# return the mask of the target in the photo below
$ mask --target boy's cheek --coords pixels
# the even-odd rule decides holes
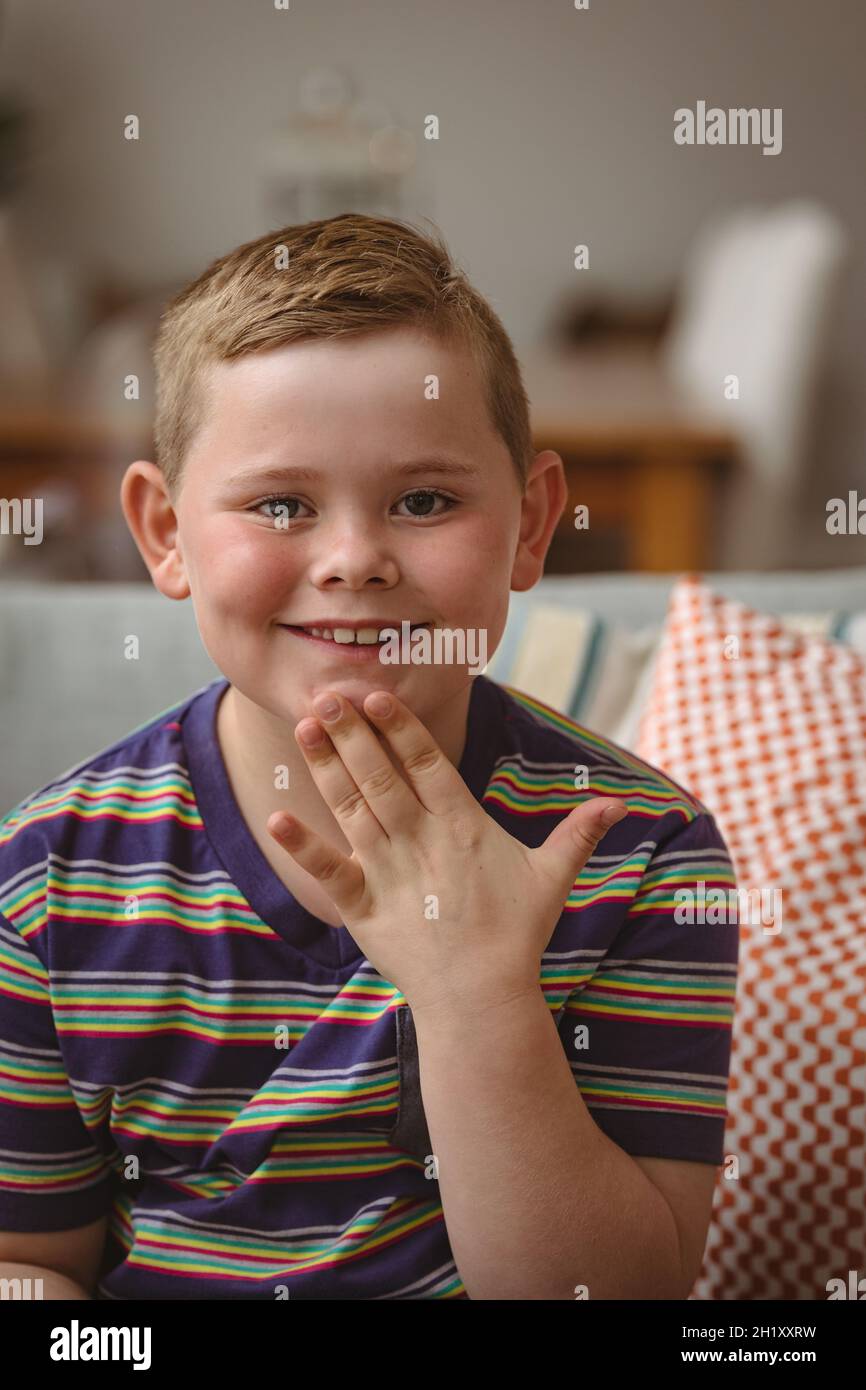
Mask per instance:
[[[269,556],[254,553],[246,546],[200,558],[196,568],[196,580],[202,604],[214,612],[273,621],[295,615],[289,612],[295,578],[285,565],[269,560]]]

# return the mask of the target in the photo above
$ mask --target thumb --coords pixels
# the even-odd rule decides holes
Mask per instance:
[[[535,856],[548,873],[562,881],[564,901],[581,871],[609,829],[628,815],[628,808],[623,802],[604,798],[593,798],[580,804],[569,815],[559,822],[543,844],[535,850]]]

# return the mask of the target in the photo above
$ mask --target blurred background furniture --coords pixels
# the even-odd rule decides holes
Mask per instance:
[[[863,103],[861,52],[866,12],[853,6],[846,25],[816,19],[810,0],[766,0],[731,27],[722,12],[675,0],[666,27],[641,0],[624,0],[592,17],[567,6],[547,7],[541,25],[531,7],[514,7],[504,28],[495,0],[475,0],[470,23],[458,4],[414,12],[391,1],[375,48],[362,9],[348,9],[336,45],[326,6],[286,11],[226,3],[215,26],[207,0],[187,0],[188,23],[177,27],[170,0],[153,0],[148,28],[107,0],[76,9],[58,1],[0,0],[0,486],[15,495],[50,495],[44,544],[27,549],[0,533],[0,576],[35,582],[149,580],[121,518],[116,493],[127,464],[152,452],[153,383],[148,358],[161,304],[227,250],[284,224],[353,210],[401,217],[440,229],[457,261],[498,312],[528,373],[537,447],[560,450],[569,476],[569,507],[550,552],[548,573],[809,568],[861,563],[863,537],[826,532],[825,502],[862,486],[866,441],[865,203],[857,143],[844,135]],[[696,51],[705,57],[705,83],[733,100],[742,83],[744,50],[761,66],[769,32],[778,32],[772,75],[785,97],[785,148],[776,159],[755,148],[682,147],[674,140],[672,94],[690,88]],[[116,103],[119,89],[137,93],[136,130]],[[237,76],[238,100],[227,103],[212,70]],[[59,401],[96,427],[92,445]],[[22,439],[21,384],[35,412]],[[573,527],[573,508],[589,508],[589,530]],[[208,63],[200,62],[202,26],[209,32]],[[519,118],[515,121],[513,74],[519,74]],[[613,81],[618,120],[607,120]],[[451,57],[443,84],[441,40]]]
[[[718,560],[714,524],[721,488],[736,460],[737,439],[729,424],[693,402],[669,377],[657,351],[629,343],[617,346],[607,345],[532,355],[524,362],[524,378],[532,408],[534,443],[538,450],[552,448],[562,456],[569,490],[568,500],[548,554],[547,573],[556,574],[594,568],[596,564],[636,571],[666,571],[694,568]],[[580,506],[588,508],[588,529],[575,527],[575,509]]]
[[[549,575],[619,569],[664,572],[701,568],[774,568],[790,557],[798,534],[813,422],[846,254],[846,238],[837,220],[818,205],[797,201],[773,207],[748,207],[700,232],[677,290],[639,329],[597,303],[591,325],[561,311],[546,344],[524,353],[522,365],[531,408],[535,448],[556,450],[563,458],[570,493],[547,560]],[[47,488],[55,499],[44,546],[38,555],[0,539],[0,572],[25,579],[148,579],[121,518],[117,493],[122,473],[133,457],[152,457],[152,344],[165,291],[123,296],[89,328],[64,371],[53,366],[0,392],[0,485],[5,496],[34,495]],[[57,487],[67,498],[67,512],[58,512]],[[574,524],[578,507],[586,508],[586,523]]]
[[[548,573],[607,567],[659,571],[721,566],[771,569],[789,561],[800,521],[805,468],[846,256],[847,240],[839,221],[818,204],[798,200],[774,206],[749,206],[700,229],[662,325],[647,317],[641,334],[633,323],[618,332],[596,305],[591,333],[576,318],[572,332],[580,344],[570,348],[564,324],[556,334],[557,349],[531,355],[524,364],[537,448],[551,448],[563,455],[570,497],[549,555]],[[590,509],[590,532],[574,529],[574,508],[581,503]],[[613,551],[596,548],[599,531]]]
[[[774,568],[790,555],[802,498],[806,462],[813,445],[814,413],[823,381],[849,244],[841,223],[820,204],[803,199],[772,206],[750,205],[704,227],[693,244],[678,290],[673,321],[660,349],[663,366],[673,385],[709,417],[725,422],[736,440],[743,466],[731,477],[717,525],[727,565]],[[736,395],[726,393],[726,384],[735,381]]]

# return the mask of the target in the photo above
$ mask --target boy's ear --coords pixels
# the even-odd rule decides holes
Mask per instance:
[[[138,460],[128,466],[121,483],[120,500],[126,521],[138,549],[156,587],[164,596],[179,600],[189,597],[191,592],[179,546],[176,514],[161,470],[153,462]]]
[[[519,592],[531,589],[538,581],[544,572],[544,562],[555,530],[568,499],[568,488],[561,458],[554,450],[546,450],[536,455],[528,473],[526,490],[521,505],[521,519],[518,545],[512,569],[511,590]]]

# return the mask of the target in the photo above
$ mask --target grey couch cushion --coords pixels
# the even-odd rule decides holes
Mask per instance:
[[[202,647],[191,602],[172,602],[146,584],[21,584],[5,584],[0,591],[0,717],[2,721],[2,758],[0,762],[0,814],[78,762],[104,748],[220,674]],[[126,659],[128,637],[138,638],[139,659]]]

